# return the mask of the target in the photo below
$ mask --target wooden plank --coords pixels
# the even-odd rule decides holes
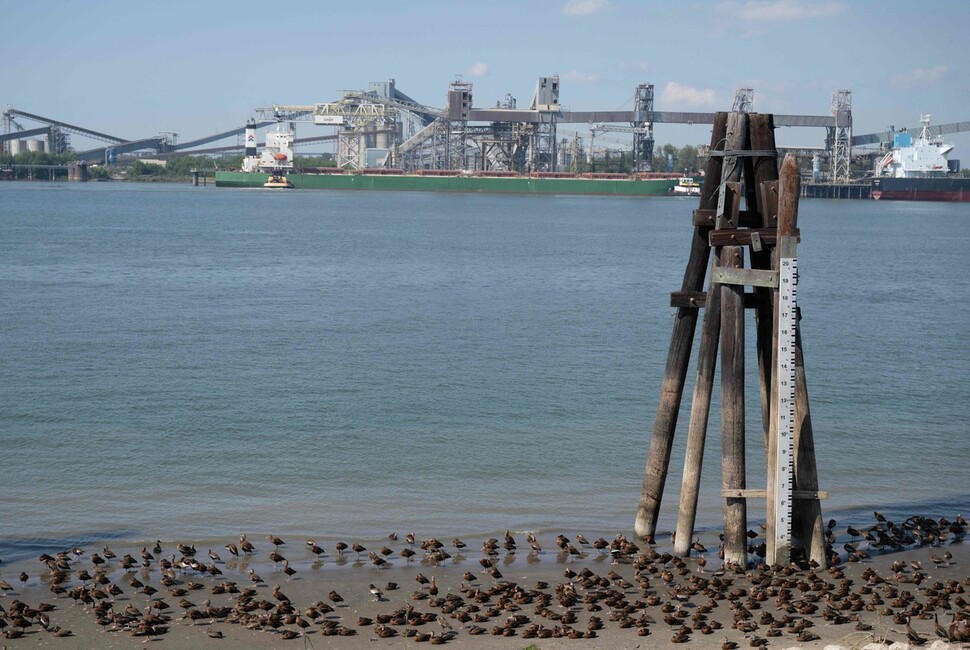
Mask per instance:
[[[712,276],[715,283],[720,284],[728,284],[746,286],[756,286],[773,288],[778,286],[778,273],[774,271],[758,270],[741,268],[739,269],[726,269],[718,268],[713,272]]]
[[[721,495],[723,497],[762,499],[767,498],[767,489],[748,488],[746,489],[722,489]],[[815,490],[793,490],[793,498],[800,500],[823,500],[828,499],[829,495],[827,491]]]
[[[737,223],[738,227],[747,228],[754,228],[761,227],[762,223],[761,215],[756,210],[741,210],[737,218]],[[695,209],[693,212],[692,225],[698,226],[701,225],[714,225],[716,221],[716,209]]]
[[[642,538],[654,539],[664,487],[668,471],[674,436],[687,373],[698,315],[697,308],[682,307],[678,310],[671,337],[654,425],[644,472],[644,477],[634,527],[636,534]],[[702,291],[706,277],[710,254],[707,236],[711,225],[696,225],[693,232],[690,252],[681,287],[683,292]],[[717,113],[711,137],[711,150],[724,150],[728,117],[727,113]],[[715,208],[717,197],[717,185],[712,183],[705,183],[702,188],[700,206],[706,209]],[[712,155],[707,161],[706,178],[722,178],[723,158]]]
[[[746,229],[726,231],[722,230],[714,230],[709,233],[709,243],[711,246],[736,245],[740,245],[749,246],[754,244],[753,240],[756,236],[760,241],[761,245],[775,245],[777,242],[777,233],[775,228],[755,228],[751,229]],[[800,234],[796,229],[795,235],[797,238]]]
[[[706,292],[702,291],[692,291],[690,292],[672,292],[670,299],[670,306],[678,308],[693,308],[695,309],[704,307],[706,302]]]
[[[670,306],[676,308],[684,307],[697,309],[706,307],[706,292],[671,292]],[[765,298],[756,293],[746,292],[744,295],[744,305],[745,309],[757,309]]]

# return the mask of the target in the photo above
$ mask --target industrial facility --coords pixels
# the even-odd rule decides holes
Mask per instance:
[[[370,83],[367,90],[343,91],[340,98],[332,102],[303,105],[279,104],[255,109],[242,126],[194,140],[179,142],[177,133],[171,132],[133,140],[103,133],[7,106],[3,114],[3,132],[0,139],[4,152],[15,154],[25,151],[70,152],[70,134],[104,142],[103,146],[73,152],[79,162],[111,164],[138,156],[207,155],[242,152],[255,157],[254,145],[264,147],[282,123],[300,129],[301,137],[292,139],[293,148],[332,141],[337,166],[347,171],[388,169],[416,171],[467,170],[484,173],[547,174],[575,171],[579,162],[595,163],[596,138],[608,133],[626,136],[634,172],[658,171],[654,158],[655,129],[665,124],[712,125],[715,113],[677,111],[655,106],[653,85],[645,82],[634,87],[632,110],[573,111],[562,108],[559,76],[539,76],[528,104],[523,106],[510,93],[493,107],[475,106],[472,83],[457,80],[448,85],[446,105],[442,108],[421,104],[399,89],[394,80]],[[842,89],[834,92],[827,113],[816,115],[774,115],[774,126],[824,128],[822,145],[796,151],[802,156],[812,158],[812,181],[848,185],[854,146],[891,145],[894,130],[866,135],[852,135],[852,91]],[[744,88],[737,90],[732,111],[754,112],[754,89]],[[936,135],[970,130],[970,122],[933,126]],[[250,134],[270,126],[261,143],[246,142],[247,126]],[[291,150],[286,164],[293,163]]]

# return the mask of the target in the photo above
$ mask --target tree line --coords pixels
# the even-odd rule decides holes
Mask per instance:
[[[698,149],[694,146],[688,145],[678,148],[670,143],[659,146],[655,146],[653,154],[653,171],[660,172],[687,173],[695,173],[698,168]],[[575,162],[576,171],[580,173],[590,172],[613,173],[632,173],[635,167],[632,152],[625,150],[607,150],[601,155],[596,157],[591,165],[587,160],[579,160]]]

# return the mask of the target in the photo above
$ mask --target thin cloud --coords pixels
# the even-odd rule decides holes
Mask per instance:
[[[717,101],[716,93],[711,89],[700,89],[676,82],[668,82],[660,92],[660,98],[664,106],[695,108],[716,106]]]
[[[617,66],[619,70],[628,71],[640,74],[654,71],[656,67],[653,63],[645,61],[638,61],[632,62],[620,61]]]
[[[920,67],[907,71],[896,74],[890,77],[890,83],[894,86],[899,87],[930,86],[939,84],[949,71],[949,65],[940,65],[930,68],[924,68]]]
[[[743,3],[736,0],[729,0],[718,5],[718,9],[721,13],[733,15],[739,20],[745,22],[768,23],[777,24],[815,18],[828,17],[841,14],[848,10],[844,3],[830,1],[826,2],[808,2],[804,0],[749,0]]]
[[[485,77],[488,73],[488,68],[487,64],[483,63],[475,63],[466,70],[466,75],[473,77]]]
[[[600,78],[598,74],[572,70],[560,75],[559,75],[562,80],[581,84],[598,82]]]
[[[598,13],[606,9],[609,4],[609,0],[569,0],[563,7],[562,14],[573,16],[585,16]]]

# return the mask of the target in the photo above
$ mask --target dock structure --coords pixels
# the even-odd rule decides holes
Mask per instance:
[[[805,198],[850,199],[870,199],[871,195],[872,185],[871,180],[855,183],[803,183],[801,187],[801,196]]]
[[[780,282],[780,262],[793,263],[798,236],[797,217],[800,179],[794,156],[787,155],[779,176],[772,114],[716,113],[708,163],[698,209],[693,212],[693,235],[681,289],[672,293],[670,305],[677,309],[644,476],[635,525],[636,534],[651,542],[654,538],[698,321],[703,314],[675,540],[675,553],[689,555],[695,524],[704,451],[717,360],[720,352],[722,487],[725,562],[744,568],[748,560],[747,499],[765,497],[768,515],[765,552],[768,562],[786,564],[795,557],[826,564],[820,502],[813,436],[797,315],[787,308],[794,305],[794,286]],[[754,313],[766,470],[766,489],[749,489],[746,484],[745,343],[744,313],[750,309]],[[792,339],[795,347],[779,343],[779,333]],[[794,327],[778,325],[789,317]],[[751,265],[745,268],[746,249]]]

